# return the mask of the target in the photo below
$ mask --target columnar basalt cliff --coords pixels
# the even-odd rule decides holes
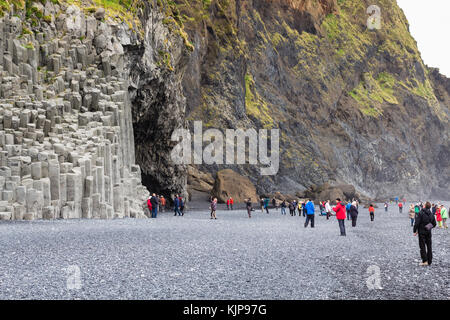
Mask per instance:
[[[45,6],[40,3],[26,4],[32,7],[6,13],[0,21],[0,67],[1,81],[0,104],[0,219],[20,220],[24,219],[144,217],[142,205],[148,196],[148,191],[141,183],[140,167],[135,164],[134,140],[131,107],[128,91],[128,83],[123,46],[139,40],[126,24],[105,23],[105,11],[101,8],[87,15],[77,5],[57,4],[47,2]],[[47,18],[32,21],[28,15],[39,13]]]

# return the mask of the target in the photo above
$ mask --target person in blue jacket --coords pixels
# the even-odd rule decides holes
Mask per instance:
[[[314,224],[315,210],[314,203],[310,200],[312,199],[308,199],[308,201],[305,206],[306,214],[306,220],[304,226],[307,227],[309,223],[310,220],[311,222],[311,228],[314,228]]]
[[[265,209],[267,214],[269,214],[268,205],[269,207],[269,200],[270,202],[269,198],[265,198],[264,201],[264,209]]]
[[[176,195],[174,201],[174,212],[175,212],[174,216],[178,215],[177,214],[177,212],[179,216],[181,216],[181,212],[179,208],[180,208],[180,202],[179,197],[180,196]]]
[[[345,208],[346,208],[347,221],[348,220],[350,220],[350,211],[352,203],[351,205],[350,201],[348,201],[348,202]]]

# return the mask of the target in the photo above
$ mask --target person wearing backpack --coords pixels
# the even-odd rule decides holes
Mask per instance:
[[[413,230],[414,236],[418,236],[419,242],[420,254],[423,262],[418,265],[422,266],[426,266],[431,265],[432,261],[432,234],[431,230],[436,226],[436,222],[435,217],[431,211],[431,203],[426,201],[425,207],[419,213],[416,217],[414,226]]]
[[[347,220],[350,220],[350,209],[352,204],[351,204],[349,200],[345,207],[346,208]]]
[[[351,217],[352,223],[352,227],[356,227],[357,218],[358,214],[358,210],[356,205],[356,201],[354,201],[351,205],[350,207],[349,214]]]

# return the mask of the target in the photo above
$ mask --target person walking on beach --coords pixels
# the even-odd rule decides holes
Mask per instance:
[[[414,225],[414,223],[416,215],[414,208],[414,206],[415,205],[411,204],[409,210],[409,216],[411,223],[411,227],[415,226]]]
[[[274,198],[272,198],[272,207],[275,209],[277,209],[276,203],[276,199]]]
[[[352,227],[356,227],[357,218],[358,214],[358,210],[357,206],[356,201],[353,201],[350,207],[350,208],[349,212],[351,217],[352,223]]]
[[[160,212],[165,212],[166,200],[162,194],[160,197],[159,203],[160,205]]]
[[[336,217],[338,221],[340,230],[340,235],[342,236],[346,236],[345,225],[345,221],[346,215],[345,206],[341,203],[341,199],[339,198],[336,199],[337,204],[334,208],[333,206],[333,211],[336,212]]]
[[[174,201],[174,216],[176,216],[178,214],[180,217],[182,214],[180,210],[180,202],[179,197],[180,196],[176,195]]]
[[[292,201],[289,203],[289,207],[290,215],[293,216],[294,214],[295,209],[294,202],[294,201]]]
[[[441,205],[441,214],[443,226],[443,228],[448,229],[448,227],[446,223],[446,222],[448,218],[448,209],[443,206],[445,205]]]
[[[262,197],[260,200],[261,213],[262,212],[263,214],[264,210],[264,201]]]
[[[431,206],[430,202],[426,202],[425,207],[419,213],[416,218],[413,230],[414,236],[418,235],[419,239],[419,245],[422,261],[419,265],[423,266],[432,265],[432,230],[436,225],[436,221],[434,216],[431,211]]]
[[[345,207],[346,208],[347,220],[350,220],[350,210],[351,204],[349,200]]]
[[[436,220],[438,224],[438,226],[441,230],[442,226],[442,221],[441,210],[441,206],[436,206]]]
[[[308,225],[309,223],[310,220],[311,222],[311,228],[314,228],[314,220],[315,214],[314,209],[315,211],[314,204],[310,198],[306,204],[305,203],[306,215],[306,220],[304,225],[305,229]]]
[[[331,212],[332,208],[331,210],[330,200],[326,200],[328,201],[325,203],[326,219],[329,220],[330,215],[331,217]]]
[[[295,200],[293,200],[293,207],[294,205],[293,216],[297,215],[296,214],[296,210],[298,210],[298,203],[300,203]],[[300,215],[300,212],[299,213]]]
[[[150,199],[152,207],[152,218],[157,218],[158,207],[159,203],[159,199],[157,198],[155,193],[153,193],[151,199]]]
[[[398,204],[399,209],[399,213],[402,213],[403,205],[402,201],[401,203],[400,201]]]
[[[230,210],[230,198],[227,198],[226,203],[227,206],[227,210]]]
[[[369,209],[370,218],[372,222],[374,221],[374,217],[375,209],[373,205],[374,204],[370,204]]]
[[[234,200],[232,197],[229,198],[230,202],[230,209],[233,210]]]
[[[184,216],[185,203],[184,202],[182,197],[180,195],[179,198],[179,205],[182,217],[183,216]]]
[[[287,205],[286,204],[286,200],[283,200],[281,204],[281,213],[282,215],[286,215],[286,209]]]
[[[269,198],[265,198],[264,201],[264,209],[265,209],[267,214],[269,214],[269,208],[268,210],[269,204],[269,200],[270,202]]]
[[[151,196],[150,196],[147,201],[147,206],[148,212],[147,217],[149,217],[153,218],[152,209]]]
[[[214,198],[210,205],[211,212],[210,215],[211,216],[210,219],[218,219],[216,218],[217,202],[217,198]]]
[[[388,212],[388,204],[386,201],[384,204],[385,212]]]
[[[249,219],[250,217],[251,219],[251,211],[253,211],[252,205],[251,198],[250,198],[246,200],[246,206]]]

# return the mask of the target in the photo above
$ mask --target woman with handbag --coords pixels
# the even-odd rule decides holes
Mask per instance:
[[[422,262],[418,265],[422,266],[426,266],[431,265],[432,261],[432,234],[431,230],[436,226],[436,222],[434,214],[431,211],[431,203],[426,201],[425,207],[419,213],[416,217],[414,226],[413,231],[415,236],[419,235],[419,245]]]

